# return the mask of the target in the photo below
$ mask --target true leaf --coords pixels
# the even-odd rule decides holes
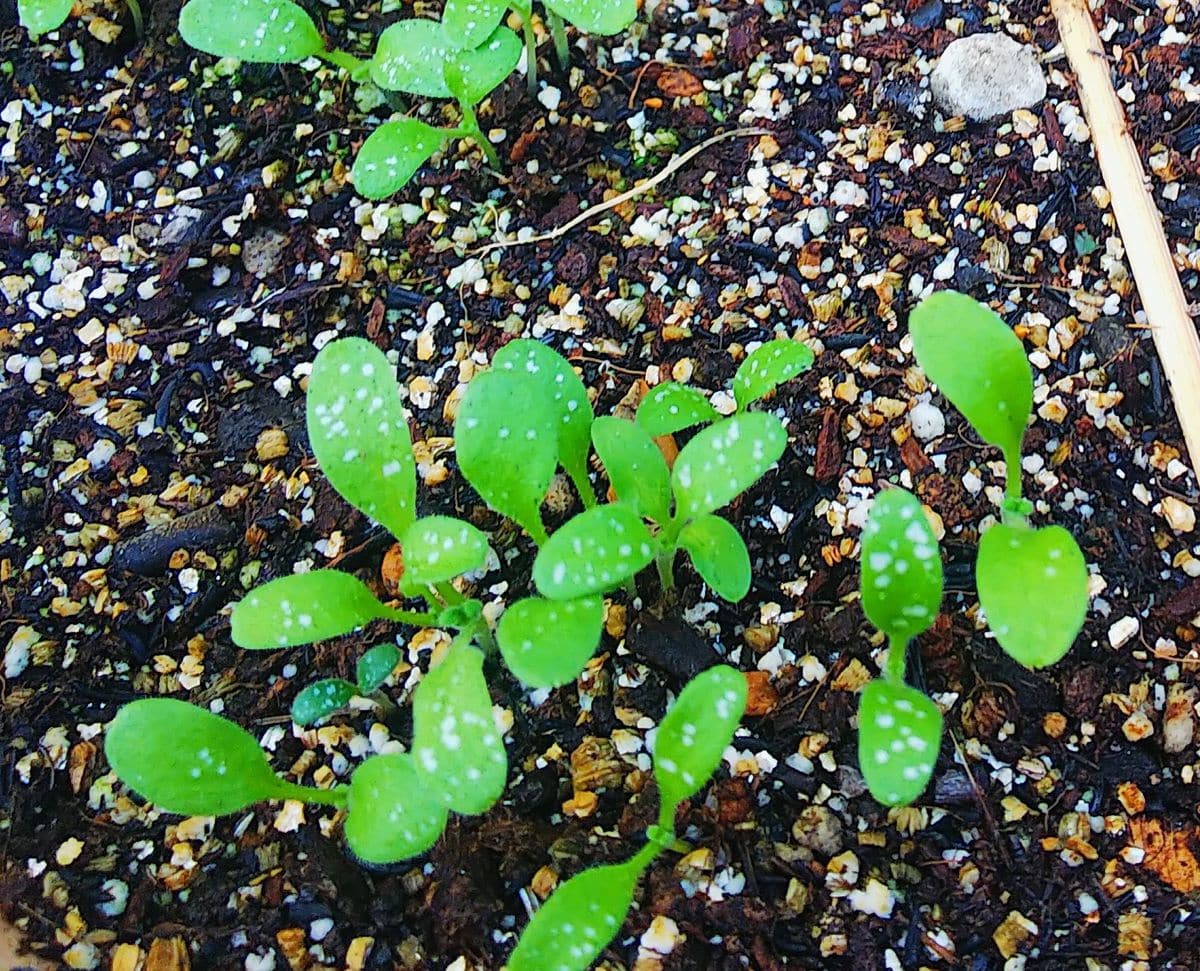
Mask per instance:
[[[662,453],[645,429],[635,423],[606,415],[592,422],[591,438],[609,476],[610,482],[618,499],[657,523],[666,523],[670,517],[670,473]]]
[[[289,796],[291,787],[274,773],[256,739],[235,723],[196,706],[173,699],[156,698],[136,701],[123,706],[106,730],[105,755],[117,776],[128,786],[166,811],[186,815],[221,815],[235,812],[259,801]]]
[[[604,618],[603,598],[596,596],[554,601],[536,597],[522,599],[511,605],[501,617],[496,633],[499,648],[506,664],[515,676],[530,688],[553,688],[570,682],[577,677],[593,654],[599,642]]]
[[[75,0],[18,0],[18,18],[21,25],[34,37],[57,28],[63,24],[71,12]]]
[[[449,516],[431,516],[418,519],[407,530],[401,540],[404,564],[403,582],[408,590],[442,582],[482,568],[486,564],[488,556],[488,539],[482,532],[471,524]]]
[[[676,501],[676,518],[687,519],[713,511],[726,505],[760,478],[782,455],[787,442],[786,431],[778,419],[762,411],[736,414],[700,431],[679,453],[672,472],[672,484]]]
[[[324,42],[312,19],[299,5],[288,0],[190,0],[181,10],[178,29],[185,42],[198,50],[220,57],[233,57],[247,62],[270,63],[291,63],[301,61],[324,50]]]
[[[448,40],[460,49],[469,50],[479,47],[492,33],[500,21],[508,5],[507,0],[447,0],[442,15],[442,26]]]
[[[556,600],[568,600],[611,590],[625,582],[650,563],[654,554],[654,541],[635,509],[619,504],[609,504],[577,515],[552,535],[539,552],[533,565],[533,579],[543,596]]]
[[[473,105],[479,103],[513,71],[519,62],[523,48],[518,36],[506,27],[499,27],[476,49],[450,51],[443,68],[443,76],[450,94],[461,103]]]
[[[859,760],[861,770],[873,797],[887,806],[907,805],[919,797],[928,785],[936,762],[942,734],[942,716],[936,705],[921,692],[909,686],[877,679],[868,683],[862,692],[859,709]]]
[[[1084,557],[1072,535],[1062,527],[1052,526],[1037,529],[998,523],[982,535],[976,565],[977,590],[988,624],[1004,650],[1020,663],[1035,668],[1053,664],[1067,653],[1083,625],[1088,605],[1088,573]]]
[[[358,690],[365,694],[375,691],[386,681],[401,660],[401,653],[394,644],[378,644],[364,653],[359,659],[356,666],[356,678]]]
[[[733,381],[733,392],[739,409],[744,409],[751,403],[763,397],[782,384],[796,377],[810,368],[814,360],[814,354],[808,346],[800,342],[786,339],[776,339],[763,344],[748,355],[739,366]]]
[[[558,887],[532,918],[508,962],[509,971],[585,971],[618,933],[632,904],[633,896],[642,868],[635,860],[620,864],[600,866],[583,871]]]
[[[688,552],[698,573],[717,595],[731,602],[740,601],[749,591],[751,580],[751,566],[749,554],[741,535],[729,522],[715,515],[704,515],[692,521],[680,532],[679,545]]]
[[[495,725],[491,700],[482,671],[483,654],[460,640],[454,644],[441,662],[426,674],[414,693],[412,757],[428,779],[422,785],[439,793],[448,808],[463,814],[477,814],[488,810],[502,794],[507,778],[507,759],[502,738]]]
[[[416,478],[410,433],[398,394],[395,372],[385,355],[366,339],[350,337],[332,341],[319,352],[313,364],[307,395],[307,427],[312,449],[326,477],[342,497],[399,538],[415,517]]]
[[[546,0],[545,7],[588,34],[607,36],[619,33],[633,23],[637,16],[637,0]]]
[[[447,809],[436,791],[423,776],[410,755],[397,753],[372,756],[359,765],[351,777],[344,830],[347,842],[355,854],[367,863],[388,864],[409,858],[425,851],[436,842],[446,825]]]
[[[536,340],[518,339],[509,342],[493,356],[493,369],[515,375],[526,383],[530,398],[535,394],[549,402],[558,432],[558,461],[581,490],[588,489],[587,463],[593,417],[592,407],[582,380],[566,359],[549,347]]]
[[[900,650],[912,638],[929,628],[937,617],[942,597],[943,573],[937,539],[919,501],[909,492],[895,487],[881,492],[874,501],[863,532],[861,558],[861,586],[863,610],[870,621],[897,642]]]
[[[299,692],[293,701],[290,712],[293,721],[302,726],[308,726],[325,717],[346,707],[358,693],[358,687],[344,680],[335,678],[319,680],[307,686]]]
[[[380,602],[362,582],[350,574],[334,570],[323,569],[279,578],[254,589],[233,608],[231,620],[232,638],[238,646],[251,649],[271,649],[303,645],[349,633],[373,620],[392,617],[392,611]]]
[[[558,426],[554,402],[529,394],[528,386],[516,373],[494,370],[473,377],[461,402],[455,424],[455,443],[460,468],[466,478],[490,507],[516,521],[539,543],[544,542],[546,534],[540,518],[540,506],[548,490],[557,466]]]
[[[1004,451],[1007,459],[1019,460],[1020,448],[1032,406],[1033,383],[1031,369],[1021,341],[998,315],[982,304],[959,292],[943,291],[926,298],[911,314],[909,326],[918,363],[943,394],[959,409],[984,440]],[[1020,475],[1018,468],[1009,470],[1010,475]]]
[[[674,818],[675,807],[699,791],[715,771],[744,713],[747,694],[746,678],[742,673],[728,666],[720,665],[705,670],[686,685],[661,721],[655,738],[654,773],[660,790],[661,816],[669,825]]]
[[[448,137],[446,132],[414,118],[406,118],[382,124],[371,133],[359,149],[351,171],[351,178],[358,193],[368,199],[377,200],[389,197],[405,185],[428,159],[445,144]]]
[[[720,416],[706,397],[696,389],[673,382],[666,382],[653,387],[642,400],[636,414],[636,422],[653,437],[668,435],[695,425],[717,420]]]

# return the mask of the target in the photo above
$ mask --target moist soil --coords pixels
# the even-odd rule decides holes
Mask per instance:
[[[1037,5],[662,3],[628,38],[583,42],[565,75],[543,45],[544,104],[514,75],[484,109],[506,167],[492,174],[468,145],[456,146],[389,204],[364,205],[345,178],[350,153],[373,124],[336,73],[257,65],[205,86],[213,62],[180,44],[174,0],[146,4],[147,36],[138,40],[122,5],[83,2],[62,32],[31,45],[1,2],[8,133],[0,179],[3,515],[0,521],[4,679],[0,904],[35,952],[76,967],[306,968],[499,968],[548,882],[632,853],[656,810],[642,739],[689,677],[722,658],[754,674],[751,713],[715,781],[680,812],[680,829],[699,852],[657,863],[607,961],[611,968],[1004,968],[1200,968],[1194,718],[1199,565],[1192,552],[1196,487],[1140,308],[1049,13]],[[509,715],[510,791],[487,815],[452,819],[443,839],[420,860],[367,870],[344,850],[332,811],[261,809],[212,823],[154,813],[106,772],[102,730],[121,703],[158,693],[214,705],[262,737],[279,771],[347,774],[373,744],[409,740],[410,719],[354,710],[319,734],[294,730],[286,712],[295,693],[317,677],[348,676],[365,646],[396,637],[418,668],[430,655],[412,631],[377,625],[358,636],[279,653],[238,651],[230,641],[227,608],[250,584],[318,565],[351,570],[377,587],[391,539],[336,497],[314,464],[303,431],[303,379],[317,347],[336,333],[364,335],[396,356],[420,455],[422,511],[450,511],[490,530],[502,565],[477,586],[484,600],[511,601],[528,589],[532,544],[488,513],[455,469],[450,416],[465,379],[511,336],[539,336],[571,357],[606,415],[668,376],[719,393],[748,344],[786,333],[817,349],[816,367],[767,402],[790,428],[785,458],[728,511],[752,550],[755,585],[740,605],[716,601],[682,562],[673,598],[643,576],[636,601],[614,596],[599,657],[581,684],[534,696],[489,662],[494,702]],[[957,287],[998,307],[1025,341],[1039,378],[1024,481],[1038,520],[1070,527],[1092,568],[1092,610],[1072,652],[1049,670],[1022,670],[975,623],[973,543],[997,506],[999,461],[915,371],[903,323],[928,284]],[[909,676],[943,705],[948,729],[930,790],[915,808],[888,812],[869,798],[856,767],[855,691],[875,669],[879,645],[857,607],[857,538],[866,502],[885,481],[907,484],[942,518],[948,593],[940,620],[912,650]],[[1199,114],[1194,9],[1109,3],[1097,11],[1190,298],[1196,299]],[[940,119],[926,96],[928,66],[955,34],[1002,29],[1048,53],[1049,100],[987,124]],[[708,148],[655,189],[549,240],[479,251],[525,227],[543,235],[661,169],[673,154],[735,127],[762,129]],[[374,7],[342,16],[312,4],[327,34],[345,45],[395,19]],[[926,399],[944,414],[945,434],[918,441],[905,414]],[[568,491],[548,517],[559,523],[577,504]]]

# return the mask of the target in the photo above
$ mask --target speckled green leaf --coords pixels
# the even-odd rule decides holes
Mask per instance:
[[[637,0],[545,0],[546,7],[587,34],[606,36],[620,33],[633,23],[637,16]]]
[[[882,491],[874,501],[863,532],[861,558],[861,586],[863,610],[872,624],[898,642],[901,648],[912,638],[929,628],[937,617],[942,597],[943,574],[937,539],[919,501],[909,492],[896,488]]]
[[[471,524],[449,516],[430,516],[417,519],[405,533],[401,540],[405,570],[403,580],[406,589],[413,589],[446,581],[481,568],[486,564],[488,556],[488,541],[486,535]]]
[[[356,666],[356,679],[358,690],[365,694],[375,691],[384,683],[402,659],[399,650],[394,644],[378,644],[364,653],[359,659]]]
[[[744,409],[751,403],[765,396],[782,384],[796,377],[810,368],[814,360],[814,354],[808,346],[800,342],[786,339],[777,339],[762,344],[747,356],[738,368],[733,381],[733,392],[739,409]]]
[[[551,688],[569,683],[577,677],[594,653],[600,639],[604,616],[603,597],[596,596],[569,600],[553,601],[537,597],[522,599],[511,605],[501,617],[496,633],[499,648],[507,666],[527,686],[533,688]]]
[[[654,522],[665,523],[670,519],[670,474],[662,453],[644,428],[633,422],[608,416],[595,419],[591,428],[591,437],[617,498]]]
[[[480,102],[514,70],[519,62],[523,48],[519,38],[507,27],[498,27],[483,44],[472,50],[451,51],[443,68],[443,74],[448,90],[456,100],[474,105]]]
[[[350,633],[372,620],[392,617],[392,611],[378,600],[362,582],[350,574],[334,570],[323,569],[280,578],[256,588],[234,606],[231,619],[232,638],[238,646],[250,649],[273,649],[302,645]]]
[[[343,679],[321,679],[307,686],[299,692],[293,701],[290,712],[293,721],[302,726],[309,726],[319,720],[345,708],[358,693],[358,687]]]
[[[370,864],[389,864],[410,858],[430,849],[444,830],[448,812],[437,791],[417,768],[413,758],[406,754],[384,754],[370,757],[355,770],[351,778],[344,831],[349,848],[361,859]]]
[[[447,0],[442,15],[443,30],[448,40],[459,49],[470,50],[477,48],[491,35],[501,20],[508,6],[507,0]]]
[[[574,599],[615,589],[651,562],[654,554],[654,542],[636,510],[620,504],[609,504],[579,514],[552,535],[539,552],[533,567],[533,578],[542,595],[554,600]]]
[[[408,424],[400,402],[394,369],[383,353],[365,339],[352,337],[329,342],[316,356],[309,381],[306,410],[307,428],[311,446],[325,476],[342,497],[399,538],[415,517],[416,474]]]
[[[299,5],[288,0],[190,0],[180,12],[179,31],[185,42],[198,50],[220,57],[234,57],[248,62],[271,63],[289,63],[301,61],[324,50],[324,42],[312,19]]]
[[[859,758],[861,771],[873,797],[884,805],[897,806],[909,804],[922,794],[930,781],[939,751],[942,731],[942,714],[930,699],[912,687],[877,679],[868,683],[862,692],[859,710]]]
[[[558,887],[535,914],[525,929],[508,963],[510,971],[586,971],[617,934],[625,920],[642,867],[633,860],[622,864],[600,866],[585,870]]]
[[[520,377],[526,384],[530,398],[535,394],[549,402],[558,430],[558,460],[581,491],[589,491],[587,468],[593,412],[584,384],[568,361],[551,348],[535,340],[517,339],[508,343],[493,356],[493,369]]]
[[[673,382],[666,382],[656,386],[649,391],[639,405],[636,415],[636,422],[653,437],[672,434],[695,425],[717,420],[720,416],[708,399],[698,390]]]
[[[1055,663],[1068,652],[1084,623],[1088,602],[1088,573],[1084,557],[1072,535],[1060,526],[1037,528],[996,524],[981,538],[976,567],[977,590],[988,624],[1004,650],[1020,663],[1035,668]]]
[[[746,678],[742,673],[730,667],[722,665],[710,668],[695,677],[685,686],[660,723],[655,739],[654,756],[654,772],[659,788],[663,820],[673,820],[676,806],[700,790],[715,771],[744,713],[747,694]]]
[[[680,532],[679,545],[688,552],[695,568],[702,578],[717,595],[731,602],[740,601],[749,591],[751,580],[751,562],[745,543],[735,527],[725,520],[715,515],[704,515],[692,521]]]
[[[70,14],[75,0],[18,0],[18,18],[21,25],[34,37],[61,26]]]
[[[677,518],[688,519],[723,507],[756,482],[782,455],[787,443],[786,431],[778,419],[764,412],[748,412],[734,415],[699,432],[680,452],[673,467],[672,479]]]
[[[351,171],[351,178],[358,193],[365,198],[375,200],[386,199],[406,185],[420,167],[445,144],[447,137],[445,132],[414,118],[407,118],[382,124],[371,133],[359,149]]]
[[[540,518],[540,507],[552,481],[557,464],[559,423],[555,403],[529,393],[529,386],[514,372],[493,370],[477,375],[469,384],[455,420],[455,441],[460,470],[491,508],[515,521],[540,543],[545,542],[546,534]]]
[[[453,645],[439,665],[427,673],[416,689],[413,702],[413,734],[412,755],[427,780],[424,785],[439,792],[448,808],[462,814],[478,814],[490,808],[503,792],[507,777],[507,760],[502,738],[493,718],[492,703],[482,671],[483,656],[480,651],[461,641]]]
[[[477,49],[458,51],[438,22],[421,19],[400,20],[386,28],[380,36],[371,63],[371,79],[381,88],[427,97],[448,98],[454,94],[464,97],[472,104],[476,103],[506,78],[519,61],[521,48],[519,38],[505,27],[497,27]],[[452,63],[456,66],[455,76],[461,89],[458,93],[447,83],[446,66]]]
[[[996,313],[968,296],[952,291],[943,291],[926,298],[911,314],[909,327],[918,363],[942,393],[960,410],[984,440],[1004,450],[1007,457],[1017,459],[1032,406],[1033,385],[1032,372],[1021,341]],[[1010,474],[1019,475],[1019,469],[1013,469]]]
[[[184,815],[222,815],[235,812],[259,801],[291,795],[290,786],[275,775],[256,739],[235,723],[196,706],[173,699],[156,698],[136,701],[122,707],[107,729],[104,752],[113,771],[129,787],[164,810]]]

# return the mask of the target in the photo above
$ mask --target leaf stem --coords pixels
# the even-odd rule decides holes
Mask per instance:
[[[498,154],[480,127],[474,107],[467,101],[459,98],[459,104],[463,117],[462,130],[474,140],[485,156],[490,166],[496,170],[500,170],[502,166]]]
[[[570,67],[570,49],[563,19],[552,11],[546,10],[546,18],[554,43],[558,62],[561,69],[565,71]]]
[[[413,611],[390,608],[388,608],[387,618],[396,622],[422,627],[433,627],[438,625],[439,614],[432,612]]]
[[[568,472],[586,510],[589,510],[596,507],[597,503],[593,487],[585,471],[577,469]]]
[[[906,657],[908,642],[889,635],[888,650],[884,668],[884,677],[889,683],[899,685],[904,683],[906,666]]]
[[[141,41],[145,39],[145,28],[143,11],[139,0],[125,0],[127,8],[129,12],[134,25],[137,38]]]
[[[338,50],[320,51],[316,56],[335,66],[347,71],[353,81],[360,82],[367,80],[370,74],[370,63],[344,51]]]
[[[522,30],[526,52],[527,90],[531,97],[537,97],[539,84],[538,73],[537,36],[533,22],[531,7],[524,9],[518,7],[518,12],[522,19]]]
[[[463,604],[467,598],[462,594],[448,581],[445,581],[434,584],[434,588],[445,604],[449,606],[455,606]]]
[[[676,549],[673,544],[669,547],[665,546],[660,548],[655,560],[662,590],[664,593],[674,590],[675,582],[673,566],[676,554]]]
[[[498,653],[498,648],[493,634],[485,619],[481,614],[473,630],[475,638],[479,643],[486,655],[493,656]]]
[[[346,805],[349,791],[349,786],[341,785],[328,789],[297,785],[281,778],[277,797],[281,799],[294,799],[312,804],[328,805],[341,808]]]

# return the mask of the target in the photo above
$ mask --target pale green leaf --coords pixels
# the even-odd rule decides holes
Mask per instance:
[[[388,198],[405,185],[428,159],[445,144],[448,137],[446,132],[414,118],[406,118],[385,123],[376,128],[360,147],[351,170],[351,179],[358,193],[368,199],[379,200]]]
[[[700,431],[679,453],[673,468],[672,484],[676,501],[676,517],[686,520],[723,507],[752,485],[779,460],[787,444],[787,433],[778,419],[763,412],[749,412],[734,415]]]
[[[403,583],[407,589],[415,589],[449,580],[482,568],[488,560],[488,541],[486,535],[469,523],[449,516],[431,516],[418,519],[409,528],[401,539],[404,567]]]
[[[70,14],[75,0],[18,0],[18,18],[21,25],[34,37],[57,28],[62,25]]]
[[[439,794],[408,754],[384,754],[370,757],[355,770],[351,778],[344,831],[347,843],[356,856],[370,864],[389,864],[416,856],[432,846],[444,830],[447,818],[447,809]]]
[[[604,616],[603,597],[595,596],[569,600],[553,601],[537,597],[522,599],[511,605],[501,617],[496,633],[499,648],[507,666],[518,679],[530,688],[553,688],[573,681],[581,672],[599,643]]]
[[[371,79],[379,87],[385,90],[401,91],[425,97],[448,98],[450,93],[443,76],[443,69],[453,50],[439,22],[426,19],[405,19],[391,24],[379,36],[375,52],[371,60]]]
[[[367,695],[382,686],[402,659],[399,649],[394,644],[378,644],[364,653],[359,659],[356,666],[356,678],[358,690]]]
[[[721,417],[706,397],[696,389],[673,382],[665,382],[654,387],[645,396],[639,406],[636,415],[636,422],[653,437],[668,435],[695,425],[715,421]]]
[[[495,724],[489,692],[482,672],[483,654],[469,644],[459,641],[454,644],[438,666],[429,671],[418,685],[413,698],[413,759],[428,779],[422,785],[439,793],[447,807],[459,813],[472,815],[484,812],[493,805],[503,792],[507,777],[507,759],[502,738]]]
[[[220,57],[236,58],[247,62],[270,63],[291,63],[301,61],[324,50],[324,41],[312,19],[299,5],[288,0],[189,0],[180,13],[179,30],[184,41],[195,49]]]
[[[909,326],[917,362],[942,393],[959,409],[984,440],[1004,450],[1006,459],[1017,460],[1032,406],[1033,383],[1032,372],[1021,341],[996,313],[968,296],[952,291],[941,291],[923,300],[911,314]],[[1009,475],[1020,475],[1020,468],[1012,468]]]
[[[708,586],[719,596],[731,602],[740,601],[749,591],[751,580],[751,562],[745,543],[735,527],[725,520],[714,515],[704,515],[690,522],[680,533],[678,545],[688,552],[697,571]]]
[[[743,409],[768,394],[780,385],[796,377],[810,368],[814,361],[814,354],[808,346],[800,342],[786,339],[776,339],[763,344],[748,355],[739,366],[733,381],[733,392],[739,409]]]
[[[508,6],[507,0],[447,0],[442,15],[442,26],[448,40],[459,49],[472,50],[482,45],[498,26]]]
[[[256,739],[235,723],[196,706],[173,699],[158,698],[135,701],[122,707],[106,730],[105,756],[119,779],[143,797],[169,812],[185,815],[222,815],[232,813],[259,801],[288,796],[290,787],[274,773]]]
[[[523,48],[520,39],[507,27],[498,27],[484,43],[472,50],[451,51],[443,68],[444,80],[452,96],[461,103],[475,105],[481,101],[513,72],[520,60]]]
[[[384,354],[366,339],[352,337],[331,341],[316,356],[309,381],[307,401],[307,427],[312,449],[327,479],[344,499],[400,538],[415,517],[416,473],[408,424],[400,402],[394,369]]]
[[[636,510],[643,516],[661,524],[670,520],[670,473],[662,453],[644,428],[633,422],[613,417],[600,417],[592,423],[591,436],[597,452],[609,476],[610,482],[618,499]]]
[[[919,501],[909,492],[896,488],[883,491],[875,499],[863,531],[861,557],[861,586],[863,610],[872,624],[898,642],[901,649],[912,638],[929,628],[937,617],[942,597],[943,574],[937,539]]]
[[[552,11],[587,34],[610,36],[624,31],[637,17],[637,0],[544,0],[546,8]]]
[[[533,578],[539,590],[544,596],[554,600],[568,600],[608,591],[619,586],[651,562],[654,555],[654,542],[637,511],[620,504],[609,504],[577,515],[552,535],[539,552],[533,567]]]
[[[940,746],[942,730],[942,714],[930,699],[912,687],[877,679],[868,683],[862,692],[859,709],[859,756],[860,768],[873,797],[889,807],[910,804],[923,793],[931,778]]]
[[[987,622],[1003,649],[1021,664],[1035,668],[1053,664],[1067,653],[1083,625],[1088,607],[1088,573],[1084,556],[1070,533],[1058,525],[1035,529],[1024,526],[997,524],[984,533],[980,543],[976,566],[977,589]]]
[[[378,600],[362,582],[350,574],[334,570],[323,569],[279,578],[256,588],[234,606],[231,619],[232,638],[238,646],[250,649],[273,649],[308,644],[349,633],[373,620],[392,617],[393,612]]]
[[[290,712],[293,721],[302,726],[308,726],[329,715],[346,708],[359,689],[353,684],[344,680],[334,678],[320,680],[307,686],[299,692],[293,701]]]

